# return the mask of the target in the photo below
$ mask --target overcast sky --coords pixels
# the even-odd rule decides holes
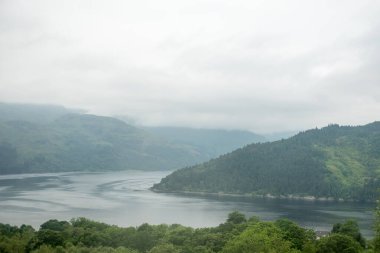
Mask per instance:
[[[320,127],[330,123],[355,125],[368,123],[380,119],[380,1],[352,0],[279,1],[176,0],[102,1],[54,0],[38,1],[0,0],[0,101],[7,102],[58,104],[87,110],[91,113],[102,115],[127,115],[141,124],[152,125],[167,125],[250,130],[260,132],[284,131]]]

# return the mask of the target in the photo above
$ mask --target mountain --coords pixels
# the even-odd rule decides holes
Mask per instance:
[[[187,192],[224,193],[254,195],[268,195],[291,197],[309,197],[360,200],[374,201],[377,196],[377,190],[380,186],[380,122],[375,122],[367,125],[354,127],[333,125],[320,129],[315,129],[302,132],[288,139],[273,142],[254,144],[245,147],[202,164],[182,169],[174,172],[152,187],[154,191]]]
[[[40,124],[45,123],[51,122],[60,117],[66,114],[75,113],[84,113],[80,110],[69,109],[62,106],[54,105],[29,104],[4,103],[0,103],[0,121],[10,121],[19,120],[31,122]]]
[[[36,123],[31,121],[19,120],[0,121],[0,174],[69,171],[98,171],[132,169],[174,169],[195,164],[205,159],[200,152],[193,148],[186,146],[177,145],[151,135],[145,131],[129,125],[117,119],[85,114],[65,114],[48,123]]]
[[[217,157],[249,144],[260,142],[265,142],[266,138],[260,135],[248,131],[234,130],[208,129],[200,129],[180,127],[144,127],[145,130],[155,135],[171,141],[171,142],[183,145],[194,147],[202,153],[206,158],[204,161]]]

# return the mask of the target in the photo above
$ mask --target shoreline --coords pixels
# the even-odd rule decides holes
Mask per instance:
[[[149,188],[150,191],[157,193],[165,193],[183,195],[201,196],[222,197],[240,198],[251,199],[268,199],[291,200],[303,201],[314,202],[341,202],[339,203],[347,202],[351,202],[358,203],[362,202],[367,203],[376,203],[376,201],[368,201],[370,200],[360,201],[352,199],[345,199],[341,198],[337,199],[332,197],[322,197],[310,196],[288,195],[280,195],[278,196],[270,194],[257,194],[249,193],[243,194],[231,193],[217,192],[219,193],[211,192],[204,192],[182,191],[170,191],[160,190]]]

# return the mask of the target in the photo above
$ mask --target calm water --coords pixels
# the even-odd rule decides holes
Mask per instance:
[[[50,219],[68,220],[74,217],[85,217],[104,222],[121,226],[136,226],[146,222],[152,224],[168,223],[166,224],[178,223],[194,227],[214,226],[224,222],[229,212],[236,210],[243,212],[248,216],[257,216],[264,220],[272,220],[282,217],[286,217],[296,221],[303,226],[322,231],[332,230],[330,225],[348,218],[353,218],[357,219],[364,235],[368,237],[372,236],[371,228],[374,220],[373,214],[374,204],[344,203],[330,203],[303,201],[269,200],[258,199],[254,200],[244,200],[224,198],[210,198],[183,196],[150,192],[148,188],[170,172],[150,172],[126,171],[124,172],[96,173],[69,173],[12,175],[0,176],[0,222],[14,224],[12,225],[30,224],[37,228],[42,223]]]

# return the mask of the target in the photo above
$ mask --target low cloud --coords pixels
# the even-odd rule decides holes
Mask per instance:
[[[50,103],[85,109],[92,113],[106,115],[125,115],[144,125],[166,125],[236,129],[247,129],[259,132],[268,132],[310,128],[333,123],[356,125],[378,120],[380,108],[380,74],[378,70],[380,55],[380,3],[376,1],[316,1],[310,2],[292,0],[282,1],[176,1],[172,0],[156,1],[43,1],[0,0],[0,100],[6,102],[39,103]]]

